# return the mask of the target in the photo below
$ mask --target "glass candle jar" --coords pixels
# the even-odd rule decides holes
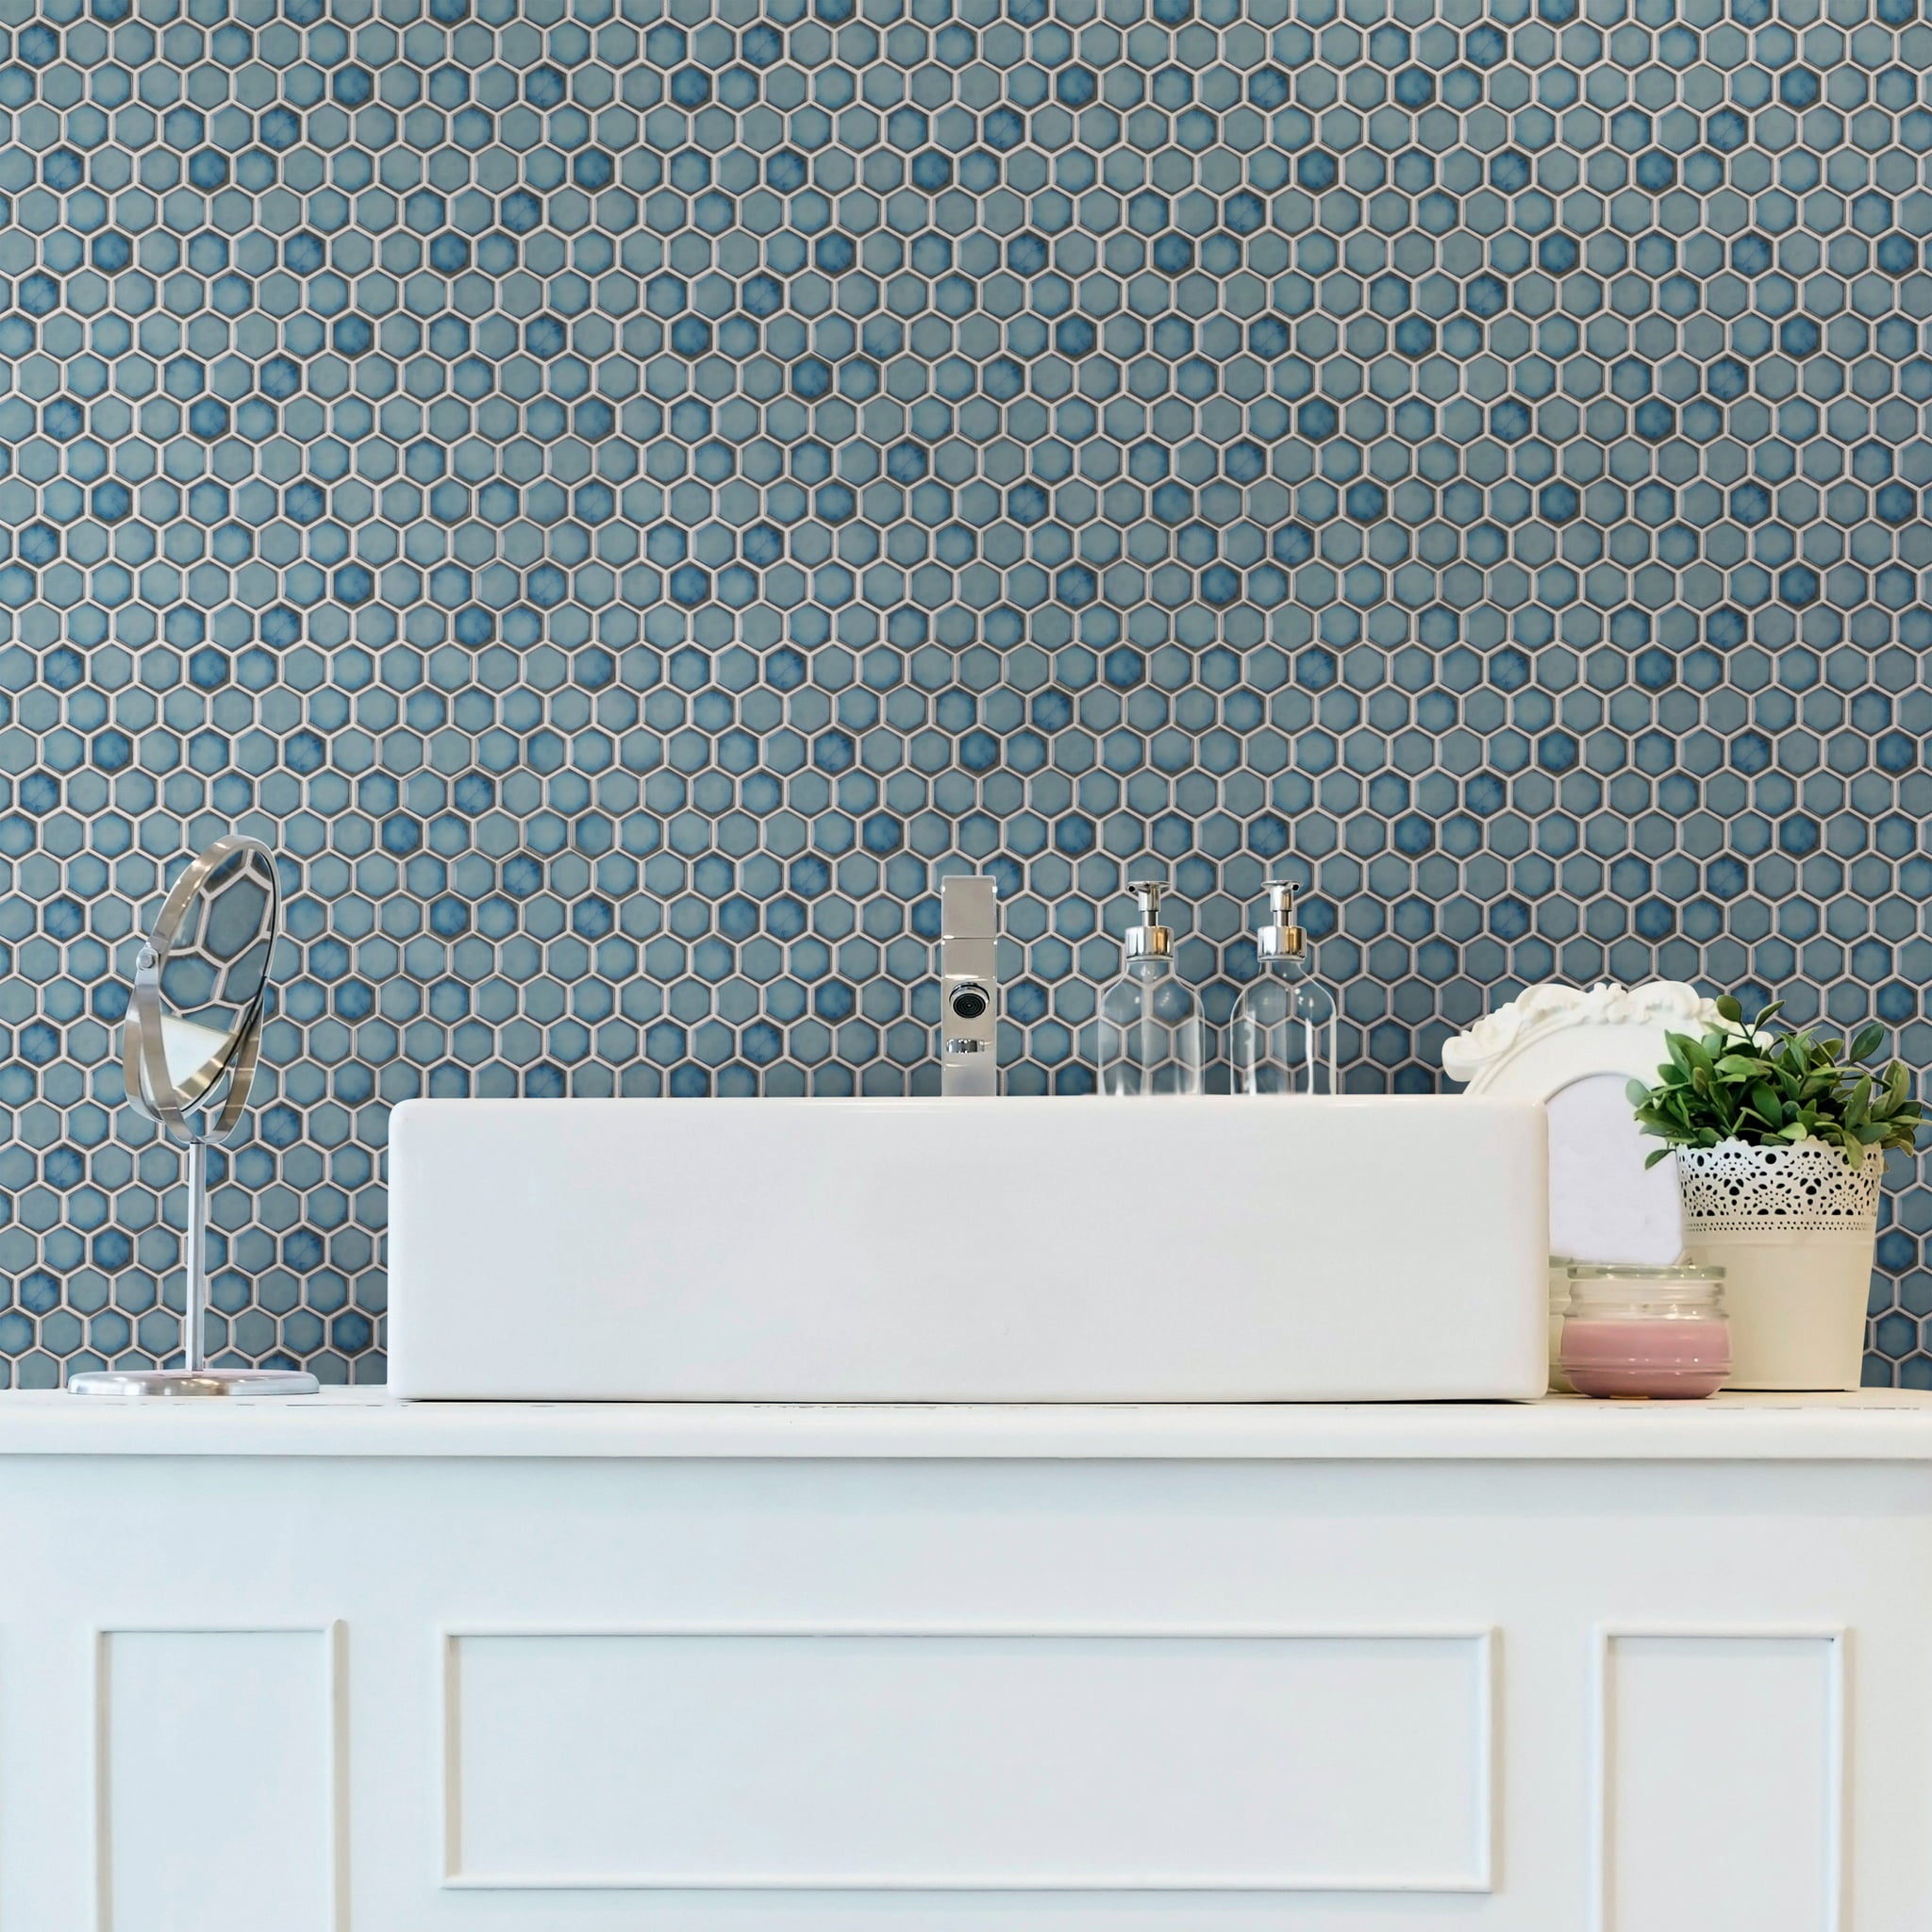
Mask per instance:
[[[1651,1268],[1576,1264],[1569,1269],[1570,1297],[1561,1337],[1561,1365],[1577,1393],[1599,1397],[1704,1398],[1720,1389],[1731,1372],[1729,1327],[1724,1306],[1724,1269],[1700,1265]]]
[[[1571,1291],[1568,1260],[1552,1257],[1548,1263],[1547,1281],[1549,1392],[1573,1394],[1576,1392],[1561,1365],[1561,1335],[1568,1312]]]

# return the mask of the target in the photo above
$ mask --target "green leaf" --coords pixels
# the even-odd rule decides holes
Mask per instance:
[[[1722,1024],[1696,1037],[1674,1033],[1666,1035],[1667,1058],[1652,1087],[1630,1081],[1625,1093],[1641,1131],[1666,1143],[1651,1153],[1648,1165],[1666,1157],[1674,1145],[1709,1147],[1734,1136],[1755,1144],[1791,1143],[1813,1138],[1838,1147],[1855,1167],[1866,1146],[1912,1148],[1925,1123],[1925,1108],[1914,1095],[1912,1072],[1897,1059],[1876,1072],[1858,1065],[1882,1044],[1883,1028],[1863,1026],[1851,1041],[1798,1029],[1771,1030],[1783,1007],[1773,1001],[1745,1027],[1737,997],[1725,994],[1717,1003]]]

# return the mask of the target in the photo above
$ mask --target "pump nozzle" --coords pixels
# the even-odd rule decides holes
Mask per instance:
[[[1153,880],[1129,881],[1127,890],[1138,898],[1141,920],[1128,928],[1125,935],[1125,952],[1128,958],[1171,957],[1173,948],[1173,929],[1159,922],[1160,901],[1166,890],[1164,882]]]
[[[1257,955],[1263,959],[1302,958],[1306,947],[1306,930],[1296,922],[1295,888],[1288,881],[1274,880],[1265,886],[1271,920],[1257,931]]]

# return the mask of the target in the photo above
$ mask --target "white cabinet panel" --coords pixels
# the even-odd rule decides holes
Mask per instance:
[[[107,1630],[98,1638],[97,1830],[101,1932],[336,1932],[341,1811],[337,1789],[335,1632],[328,1630]]]
[[[1837,1932],[1841,1923],[1843,1665],[1845,1639],[1836,1632],[1795,1634],[1707,1632],[1606,1635],[1602,1663],[1601,1736],[1604,1806],[1600,1932],[1652,1932],[1658,1926],[1733,1925],[1757,1932]]]
[[[448,1673],[449,1875],[458,1885],[525,1888],[1447,1891],[1486,1889],[1490,1873],[1491,1643],[1489,1634],[1161,1632],[983,1633],[882,1631],[466,1634],[450,1640]]]
[[[425,1408],[130,1414],[17,1396],[0,1413],[0,1932],[1926,1932],[1932,1887],[1932,1407],[1591,1405],[1231,1413]],[[226,1541],[183,1543],[184,1496]]]

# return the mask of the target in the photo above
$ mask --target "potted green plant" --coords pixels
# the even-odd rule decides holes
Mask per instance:
[[[1700,1035],[1668,1034],[1669,1059],[1651,1087],[1634,1080],[1627,1091],[1641,1128],[1665,1142],[1649,1160],[1675,1159],[1691,1258],[1725,1268],[1734,1369],[1729,1387],[1766,1390],[1836,1390],[1859,1386],[1880,1191],[1887,1149],[1911,1149],[1924,1116],[1907,1068],[1896,1059],[1878,1071],[1862,1065],[1881,1045],[1883,1029],[1870,1025],[1850,1041],[1773,1026],[1782,1003],[1766,1006],[1748,1024],[1735,997],[1717,1001],[1720,1024]]]

